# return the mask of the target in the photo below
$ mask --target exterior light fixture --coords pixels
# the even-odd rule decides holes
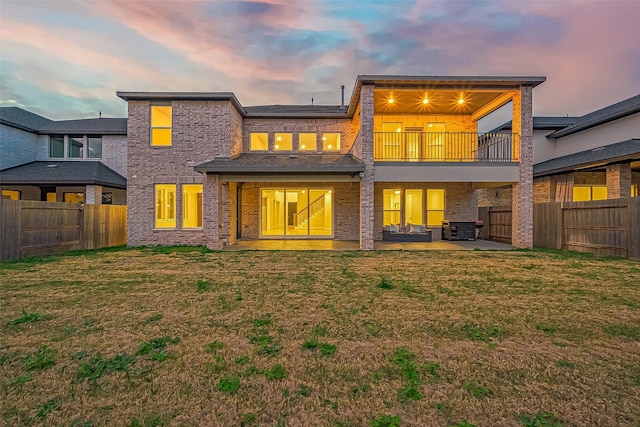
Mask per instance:
[[[426,105],[429,102],[427,98],[425,97],[422,101],[422,103]]]
[[[464,99],[462,98],[460,98],[457,102],[458,104],[462,104],[464,103]]]
[[[394,103],[394,99],[393,98],[389,98],[388,101],[389,104],[393,104]]]

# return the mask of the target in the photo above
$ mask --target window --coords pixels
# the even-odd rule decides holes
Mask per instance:
[[[64,202],[67,203],[84,203],[84,193],[80,192],[65,192],[64,194],[63,192]]]
[[[430,189],[426,191],[427,197],[427,226],[441,226],[442,222],[444,218],[445,198],[445,193],[444,189]]]
[[[250,151],[268,151],[268,133],[258,133],[252,132],[250,135]]]
[[[19,191],[9,190],[2,190],[2,199],[15,200],[20,200],[20,193]]]
[[[607,186],[573,186],[573,201],[580,201],[603,200],[607,199]]]
[[[340,141],[341,133],[323,133],[322,139],[323,141],[323,151],[340,151]]]
[[[401,202],[401,191],[398,189],[384,189],[383,192],[383,225],[385,226],[393,224],[398,225],[400,224]]]
[[[172,106],[151,106],[151,146],[172,146]]]
[[[64,158],[64,136],[51,136],[49,142],[49,158]]]
[[[291,151],[293,147],[292,146],[292,133],[275,133],[275,143],[274,147],[276,151]]]
[[[102,158],[102,137],[88,137],[87,142],[87,158]]]
[[[176,184],[156,184],[155,187],[155,213],[156,211],[155,220],[155,228],[176,228],[176,217],[175,213],[176,209]]]
[[[83,158],[83,136],[68,136],[68,158]]]
[[[299,133],[299,151],[317,151],[317,135],[314,133]]]
[[[383,192],[383,225],[421,225],[425,224],[425,211],[426,213],[426,225],[431,227],[436,226],[440,226],[444,217],[445,193],[444,189],[432,189],[426,190],[426,199],[425,196],[425,190],[419,189],[408,189],[404,190],[404,199],[400,189],[385,189]],[[426,211],[425,208],[425,199],[426,201]]]
[[[320,236],[330,237],[333,233],[333,220],[332,189],[299,188],[285,188],[281,189],[261,189],[260,215],[261,231],[261,237]]]
[[[111,205],[113,202],[113,193],[111,192],[103,192],[102,195],[102,204],[106,204]]]
[[[46,201],[49,202],[57,202],[57,193],[53,192],[47,192],[46,195]]]
[[[182,224],[183,228],[202,228],[202,204],[203,184],[186,184],[182,186],[182,216],[183,222]]]

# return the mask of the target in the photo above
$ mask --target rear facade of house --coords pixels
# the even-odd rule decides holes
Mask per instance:
[[[442,221],[474,223],[477,219],[477,189],[511,186],[513,207],[513,246],[532,247],[532,91],[545,77],[474,77],[358,76],[349,104],[333,106],[295,105],[242,106],[233,93],[121,92],[117,95],[128,102],[128,184],[128,245],[202,244],[217,250],[240,239],[327,239],[360,241],[360,249],[372,249],[374,241],[383,239],[383,230],[390,228],[420,233],[431,231],[434,240],[441,238]],[[510,102],[513,106],[512,133],[478,133],[478,120]]]

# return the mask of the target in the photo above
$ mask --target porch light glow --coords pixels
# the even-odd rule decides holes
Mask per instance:
[[[397,133],[401,132],[401,128],[397,128],[396,132],[399,132]]]
[[[422,101],[423,104],[428,104],[428,102],[429,102],[427,98],[425,97]]]
[[[388,103],[391,104],[395,103],[394,102],[394,100],[392,97],[388,99]]]
[[[460,98],[457,102],[459,103],[457,104],[462,104],[464,103],[464,99],[462,98]]]

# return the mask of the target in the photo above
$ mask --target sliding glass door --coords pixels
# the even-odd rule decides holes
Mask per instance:
[[[333,236],[333,214],[332,191],[328,189],[314,189],[302,188],[284,189],[261,189],[261,237],[288,237]]]

